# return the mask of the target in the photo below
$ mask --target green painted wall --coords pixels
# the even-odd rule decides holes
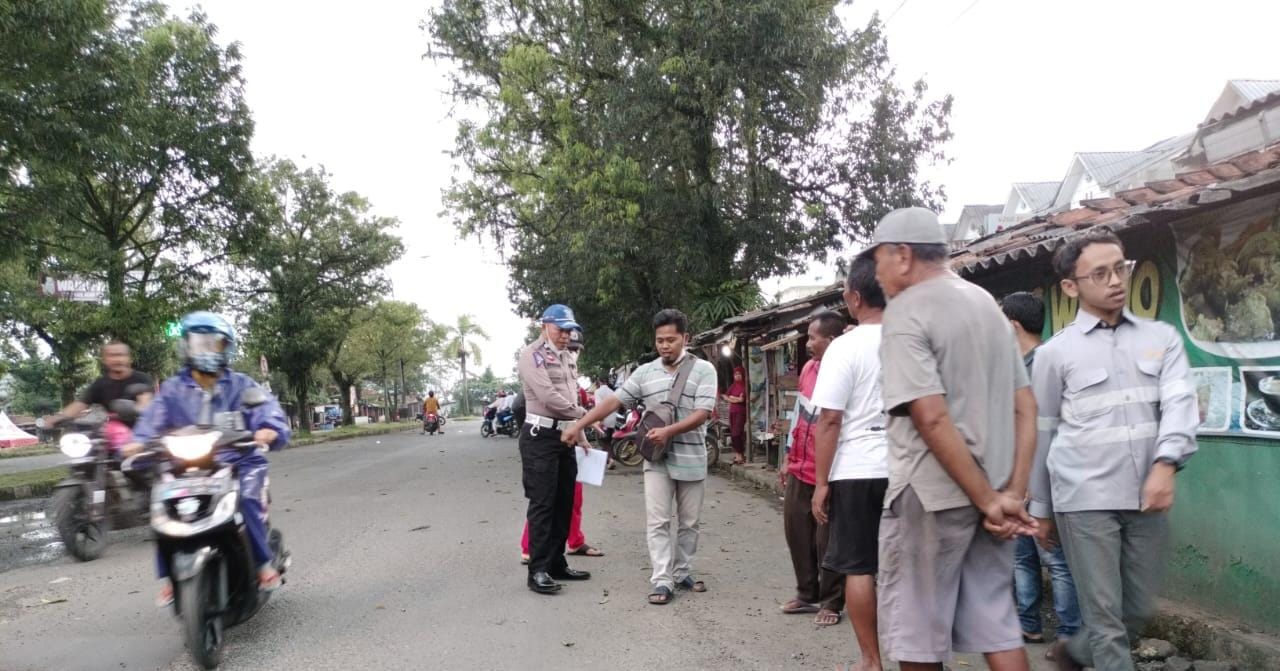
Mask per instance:
[[[1280,633],[1280,487],[1276,486],[1280,467],[1280,446],[1271,440],[1200,437],[1199,450],[1177,479],[1176,502],[1172,514],[1173,538],[1165,596],[1173,600],[1184,601],[1269,632]]]

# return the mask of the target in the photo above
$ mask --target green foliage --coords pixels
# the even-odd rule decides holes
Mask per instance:
[[[923,81],[906,90],[896,86],[879,20],[855,31],[841,26],[831,1],[803,3],[787,0],[567,3],[556,0],[445,0],[428,22],[432,55],[452,61],[454,98],[483,111],[483,121],[460,120],[453,156],[467,169],[446,193],[446,204],[462,233],[488,236],[505,251],[511,271],[510,295],[520,313],[534,317],[550,302],[571,304],[587,331],[586,367],[631,358],[650,347],[649,319],[659,308],[680,306],[705,325],[736,307],[759,303],[752,288],[763,277],[794,272],[797,260],[810,256],[824,258],[850,241],[864,239],[879,217],[893,207],[909,204],[938,205],[942,191],[918,179],[919,165],[944,159],[940,147],[949,137],[950,98],[928,101]]]
[[[27,340],[14,347],[7,343],[2,349],[7,373],[13,377],[11,390],[12,396],[9,400],[8,411],[12,413],[42,415],[54,412],[61,406],[56,363],[50,359],[42,355],[33,341]]]
[[[75,387],[79,362],[109,335],[131,343],[138,367],[161,376],[173,368],[172,349],[161,333],[164,322],[192,308],[216,302],[205,287],[213,265],[225,255],[225,242],[245,217],[244,183],[253,164],[248,145],[253,126],[244,98],[238,46],[222,47],[214,39],[216,28],[199,12],[183,20],[169,16],[163,4],[138,0],[57,0],[0,4],[0,235],[10,242],[0,256],[0,307],[8,332],[39,337],[54,351],[64,401]],[[74,302],[43,293],[41,284],[50,279],[81,279],[102,289],[106,301]]]
[[[477,365],[482,363],[479,340],[489,340],[488,334],[474,322],[474,316],[467,314],[458,316],[456,325],[445,327],[446,340],[444,350],[446,356],[458,361],[462,377],[462,386],[464,390],[462,401],[462,408],[465,414],[470,414],[472,410],[472,398],[468,391],[467,363],[468,359]]]
[[[394,219],[371,215],[369,202],[354,192],[336,193],[330,188],[326,171],[315,168],[300,170],[288,160],[270,161],[256,186],[260,202],[251,224],[230,241],[234,257],[244,276],[238,280],[250,308],[249,326],[256,351],[266,355],[271,365],[287,377],[304,429],[311,425],[308,404],[317,369],[323,369],[347,332],[358,309],[388,290],[388,282],[380,271],[404,253],[401,241],[391,231],[396,223]]]

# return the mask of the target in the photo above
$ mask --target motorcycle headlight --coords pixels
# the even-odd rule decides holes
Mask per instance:
[[[62,436],[59,441],[59,447],[62,452],[72,459],[77,459],[85,457],[91,451],[92,443],[87,435],[76,433],[69,433]]]
[[[163,440],[165,447],[171,455],[185,461],[191,461],[199,459],[209,454],[213,449],[221,433],[216,431],[202,434],[175,436],[165,436]]]

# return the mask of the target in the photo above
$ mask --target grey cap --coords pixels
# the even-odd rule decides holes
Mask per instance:
[[[876,226],[871,245],[858,256],[863,257],[870,257],[878,246],[885,244],[947,244],[946,236],[936,214],[931,210],[920,207],[908,207],[893,210],[884,216]]]

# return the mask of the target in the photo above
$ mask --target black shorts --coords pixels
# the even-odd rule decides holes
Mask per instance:
[[[888,485],[888,478],[838,480],[830,482],[828,506],[830,533],[826,555],[822,563],[822,568],[832,572],[847,575],[875,575],[878,569],[878,536],[884,501]]]

